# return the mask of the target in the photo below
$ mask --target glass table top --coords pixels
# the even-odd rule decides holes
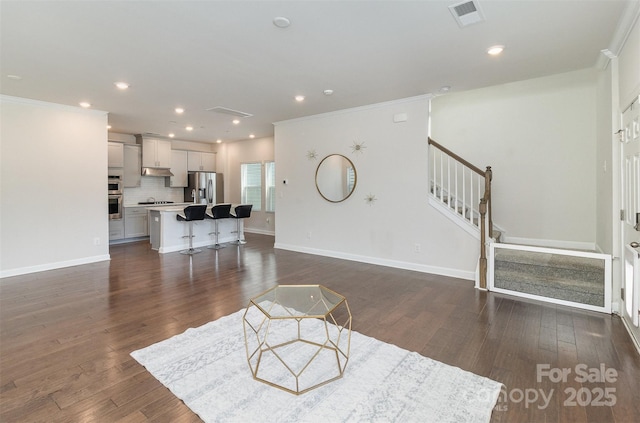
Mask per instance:
[[[251,300],[264,314],[271,318],[314,317],[323,317],[330,313],[339,305],[345,301],[345,297],[321,285],[279,285],[268,290]]]

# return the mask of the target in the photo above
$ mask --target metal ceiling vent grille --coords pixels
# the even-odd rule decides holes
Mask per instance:
[[[485,21],[485,19],[477,1],[474,0],[470,1],[466,1],[449,6],[449,10],[460,27],[464,27],[476,23]]]
[[[210,111],[223,114],[230,115],[238,117],[244,117],[242,118],[254,116],[251,114],[247,113],[227,108],[219,106],[215,106],[217,107],[207,108],[206,111]]]

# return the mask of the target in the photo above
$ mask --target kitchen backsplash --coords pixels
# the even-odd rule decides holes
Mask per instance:
[[[173,188],[165,187],[165,178],[159,177],[141,176],[141,186],[134,188],[124,188],[123,199],[123,205],[131,205],[147,201],[152,198],[156,201],[172,201],[178,203],[184,202],[184,193],[183,188]]]

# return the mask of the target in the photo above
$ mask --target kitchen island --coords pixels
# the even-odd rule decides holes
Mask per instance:
[[[176,217],[178,213],[182,212],[187,205],[173,205],[161,206],[146,207],[149,212],[149,232],[151,248],[162,254],[179,251],[189,248],[189,223],[178,221]],[[193,248],[202,248],[214,244],[215,220],[206,218],[203,221],[193,221]],[[218,240],[220,244],[231,242],[237,239],[235,218],[218,219],[218,229],[219,233]],[[240,227],[241,239],[244,239],[243,228],[243,223],[241,218]],[[207,206],[207,210],[210,211],[211,206]],[[236,208],[232,205],[231,212]]]

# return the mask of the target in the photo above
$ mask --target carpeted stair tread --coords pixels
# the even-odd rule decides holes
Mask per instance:
[[[540,296],[596,306],[604,307],[604,296],[602,286],[598,292],[583,291],[572,289],[566,289],[567,286],[557,286],[541,283],[536,283],[519,280],[502,279],[494,284],[496,287],[513,291],[526,293]]]
[[[505,249],[497,249],[495,256],[496,261],[535,265],[542,266],[549,266],[559,268],[582,270],[588,269],[594,271],[604,272],[604,263],[602,260],[585,257],[580,257],[557,254]]]
[[[602,285],[604,274],[604,269],[600,270],[595,270],[587,268],[583,269],[573,269],[562,267],[544,266],[526,263],[518,263],[498,261],[496,259],[495,263],[496,275],[498,272],[519,274],[523,279],[538,279],[550,281],[557,280],[565,280],[578,285],[583,284],[587,285],[590,284]]]
[[[602,274],[599,280],[593,280],[581,279],[577,277],[567,277],[561,278],[549,275],[529,274],[523,271],[511,270],[506,270],[495,267],[495,282],[496,286],[501,281],[506,280],[517,281],[521,283],[535,284],[543,286],[548,286],[561,288],[570,291],[581,292],[581,291],[597,293],[603,293]]]
[[[494,285],[499,288],[541,296],[597,306],[604,306],[604,261],[597,259],[528,251],[505,249],[496,249],[494,275]]]

